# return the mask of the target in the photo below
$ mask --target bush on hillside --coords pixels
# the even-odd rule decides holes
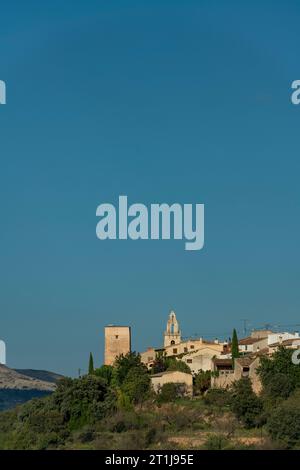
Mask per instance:
[[[218,408],[228,407],[230,403],[231,399],[231,395],[229,391],[227,389],[215,388],[214,389],[210,389],[205,393],[204,397],[204,401],[207,405],[214,406]]]
[[[184,384],[174,383],[165,383],[158,392],[157,398],[157,402],[160,403],[174,402],[176,399],[183,396],[185,392],[185,388]]]
[[[288,448],[300,447],[300,389],[298,389],[285,401],[281,403],[278,407],[274,409],[269,418],[267,425],[267,429],[272,439]]]
[[[195,375],[194,380],[194,394],[197,395],[202,395],[210,389],[211,385],[211,371],[203,371],[201,370]]]
[[[144,401],[148,398],[150,391],[150,377],[146,366],[141,361],[140,355],[134,352],[130,352],[125,355],[121,355],[116,359],[112,375],[111,386],[116,390],[118,397],[118,403],[121,408],[130,408],[130,405],[140,403]]]
[[[285,347],[281,346],[274,354],[272,357],[262,356],[260,360],[260,364],[257,370],[258,373],[262,382],[263,388],[266,389],[270,386],[274,388],[274,375],[280,374],[286,377],[286,381],[288,381],[288,389],[290,393],[297,387],[300,387],[300,369],[299,365],[293,364],[292,359],[293,350],[287,349]],[[279,388],[274,392],[278,394]],[[284,389],[282,393],[285,393]]]
[[[113,375],[113,367],[109,365],[102,365],[101,367],[94,370],[94,375],[97,375],[95,376],[100,377],[105,380],[107,385],[111,385],[111,383]]]
[[[240,421],[242,421],[246,428],[256,427],[263,424],[263,403],[261,399],[253,392],[250,378],[246,377],[235,382],[233,385],[230,405],[233,412]]]

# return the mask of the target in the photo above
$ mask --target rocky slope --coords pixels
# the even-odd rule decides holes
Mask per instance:
[[[24,370],[25,371],[11,369],[3,365],[0,365],[0,412],[14,407],[34,398],[40,398],[53,392],[56,387],[55,382],[62,376],[46,371]]]
[[[38,379],[31,376],[22,374],[18,372],[3,365],[0,365],[0,389],[29,390],[49,391],[53,391],[56,387],[55,383]]]
[[[13,369],[20,374],[34,378],[46,382],[57,383],[61,378],[62,380],[63,376],[52,372],[43,370],[23,369]]]

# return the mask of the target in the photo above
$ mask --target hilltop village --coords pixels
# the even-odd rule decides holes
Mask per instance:
[[[151,347],[139,354],[131,349],[131,327],[111,325],[105,326],[105,355],[104,364],[95,368],[91,353],[87,373],[76,378],[59,377],[53,391],[0,413],[0,449],[110,449],[123,450],[155,449],[159,450],[192,449],[228,450],[255,449],[300,449],[300,365],[293,357],[300,354],[300,338],[298,333],[276,332],[266,329],[254,330],[246,337],[239,339],[234,329],[229,341],[209,341],[201,337],[186,339],[182,336],[175,312],[171,311],[168,317],[161,348]],[[8,399],[6,390],[4,398]]]
[[[237,343],[237,351],[233,351],[233,339],[228,341],[209,341],[202,338],[183,339],[175,311],[170,311],[168,319],[162,348],[149,347],[146,351],[140,353],[142,363],[151,371],[151,381],[153,388],[157,393],[165,383],[174,383],[184,385],[185,395],[193,395],[193,377],[202,372],[208,372],[211,382],[209,387],[228,389],[236,381],[244,377],[249,377],[254,393],[260,393],[262,386],[257,370],[262,356],[270,357],[282,346],[288,349],[298,349],[300,345],[299,333],[281,332],[274,332],[268,329],[253,330],[249,336],[239,339]],[[104,364],[108,366],[113,365],[117,357],[131,352],[131,328],[127,326],[118,326],[110,325],[105,328],[105,355]],[[163,370],[156,373],[152,370],[158,358],[172,358],[181,363],[183,362],[186,366],[183,370]]]

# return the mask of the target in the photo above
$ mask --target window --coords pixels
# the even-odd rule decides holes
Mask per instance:
[[[184,347],[184,352],[188,352],[188,348],[186,347]]]
[[[177,348],[174,348],[173,351],[174,354],[177,354]]]
[[[190,345],[190,349],[194,349],[194,345]]]
[[[170,344],[173,345],[175,344],[175,341],[173,340],[172,339]]]
[[[115,335],[115,337],[117,340],[119,336],[117,335]]]
[[[187,363],[192,363],[192,359],[187,359]]]

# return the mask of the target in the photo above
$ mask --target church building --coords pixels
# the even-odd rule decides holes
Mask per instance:
[[[149,347],[146,351],[141,353],[141,361],[150,369],[152,367],[158,352],[163,352],[167,356],[173,356],[185,362],[190,368],[192,373],[195,374],[199,372],[199,370],[211,370],[212,366],[212,358],[222,356],[227,352],[227,342],[219,342],[217,339],[213,341],[209,341],[199,338],[182,339],[180,327],[174,311],[172,310],[169,314],[163,340],[163,347],[157,348]]]

